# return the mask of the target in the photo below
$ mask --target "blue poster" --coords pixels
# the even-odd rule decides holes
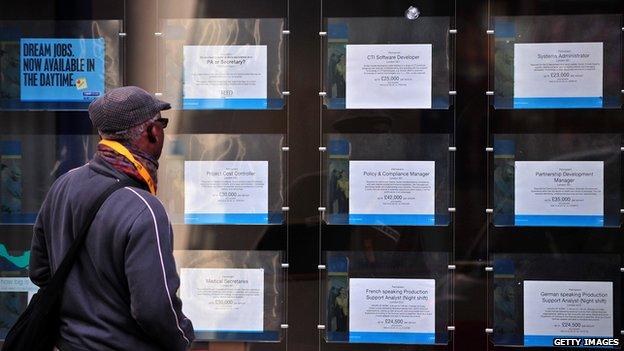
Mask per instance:
[[[28,102],[89,102],[104,94],[105,88],[105,42],[103,38],[93,39],[28,38],[21,38],[20,43],[20,95],[21,101]]]

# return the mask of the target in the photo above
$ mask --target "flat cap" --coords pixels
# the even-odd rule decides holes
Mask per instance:
[[[157,99],[145,90],[135,86],[126,86],[113,89],[109,91],[104,95],[91,103],[88,109],[90,119],[98,131],[106,133],[114,133],[126,130],[145,122],[153,118],[162,110],[167,110],[171,108],[169,103]]]

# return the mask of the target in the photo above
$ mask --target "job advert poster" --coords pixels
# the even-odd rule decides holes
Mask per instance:
[[[432,105],[432,44],[416,44],[378,45],[346,45],[346,109],[429,109]]]
[[[603,104],[603,42],[585,42],[583,43],[526,43],[514,45],[514,108],[601,108]]]
[[[382,343],[435,344],[435,279],[396,279],[350,278],[349,283],[349,341],[356,343],[368,343],[373,342]]]
[[[232,332],[236,331],[253,332],[262,332],[264,328],[264,269],[219,269],[197,268],[181,268],[180,273],[180,297],[183,303],[183,312],[191,320],[196,331],[209,331]]]
[[[573,281],[532,281],[526,280],[524,284],[524,346],[553,346],[553,339],[563,337],[602,337],[609,338],[613,336],[613,282]]]
[[[268,223],[268,161],[185,161],[184,165],[185,193],[184,201],[185,211],[185,223],[190,224],[228,224],[256,224]]]
[[[435,161],[349,161],[349,220],[351,224],[407,224],[434,225],[435,201]]]
[[[515,161],[515,225],[535,225],[604,226],[604,168],[603,161]]]
[[[190,109],[230,108],[236,109],[253,108],[267,108],[267,45],[231,45],[227,46],[209,45],[200,46],[194,45],[185,45],[183,49],[184,82],[183,87],[183,108]]]
[[[62,38],[21,38],[20,43],[20,95],[21,101],[30,102],[91,102],[105,93],[105,42],[103,38],[88,39]]]

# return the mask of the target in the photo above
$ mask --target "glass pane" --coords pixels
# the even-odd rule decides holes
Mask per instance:
[[[181,281],[179,294],[182,301],[184,314],[193,321],[197,341],[215,340],[230,341],[281,341],[282,308],[284,299],[284,283],[281,265],[281,253],[277,251],[227,251],[205,250],[175,250],[174,254]]]
[[[159,173],[160,184],[159,193],[173,224],[281,224],[283,220],[282,209],[283,202],[282,147],[283,134],[242,134],[238,135],[226,134],[181,134],[167,137],[160,162]]]
[[[1,177],[0,190],[0,224],[34,224],[37,214],[49,188],[59,176],[74,168],[84,165],[94,154],[99,137],[92,135],[0,135],[0,173]]]
[[[0,110],[85,110],[90,102],[103,95],[105,91],[123,85],[123,47],[120,43],[121,20],[84,20],[82,21],[0,21],[0,91]]]
[[[449,109],[449,103],[450,61],[449,35],[450,19],[446,17],[421,17],[411,21],[404,17],[333,17],[326,18],[327,41],[325,63],[325,105],[330,109],[361,108],[420,108]],[[347,60],[347,52],[351,52],[353,59]],[[392,96],[390,101],[385,95]],[[369,84],[375,88],[369,90]]]
[[[162,76],[163,97],[172,103],[173,108],[189,110],[206,109],[281,109],[284,104],[282,93],[284,85],[285,57],[283,36],[284,20],[280,18],[265,18],[261,19],[163,19],[163,46],[164,68]]]
[[[403,344],[446,344],[448,340],[448,309],[449,303],[448,254],[443,252],[418,252],[344,251],[327,251],[327,271],[325,291],[326,323],[326,340],[330,342],[351,343]]]
[[[516,346],[553,346],[553,337],[600,337],[611,338],[619,334],[620,318],[620,255],[597,254],[512,254],[502,253],[494,255],[493,316],[494,329],[493,340],[495,345]]]
[[[620,174],[621,162],[620,152],[621,135],[615,134],[495,134],[494,140],[493,198],[494,202],[493,224],[497,226],[557,226],[580,227],[615,227],[620,225]]]
[[[445,225],[449,224],[448,204],[450,193],[449,150],[449,134],[327,134],[327,161],[326,190],[328,205],[325,221],[329,224],[374,225]]]
[[[496,109],[557,108],[621,108],[621,15],[570,15],[564,16],[552,15],[550,16],[498,16],[494,18],[495,34],[495,92],[494,105]]]

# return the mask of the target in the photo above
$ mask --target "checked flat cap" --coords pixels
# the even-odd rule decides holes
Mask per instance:
[[[88,109],[90,119],[97,130],[106,133],[113,133],[126,130],[145,122],[153,118],[162,110],[167,110],[171,108],[169,103],[159,100],[141,88],[134,86],[127,86],[116,88],[109,91],[104,95],[91,103]]]

